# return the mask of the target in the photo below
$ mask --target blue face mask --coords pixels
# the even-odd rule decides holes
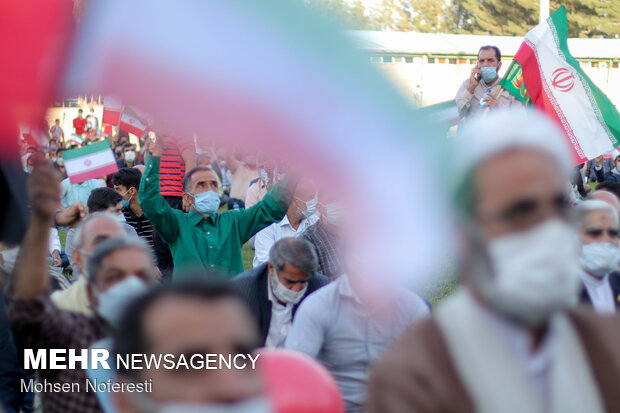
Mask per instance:
[[[496,79],[497,77],[497,67],[481,67],[481,73],[482,79],[486,82],[484,83],[489,83]]]
[[[129,200],[125,200],[124,197],[129,191],[129,190],[125,192],[126,193],[122,195],[123,197],[123,199],[121,201],[122,207],[125,208],[129,208],[130,202],[133,196],[133,195],[131,196]]]
[[[193,195],[195,201],[194,206],[197,212],[208,216],[212,215],[216,213],[220,205],[220,195],[213,191],[207,191],[199,194]]]

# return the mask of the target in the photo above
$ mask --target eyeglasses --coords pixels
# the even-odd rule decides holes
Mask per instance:
[[[605,229],[599,228],[590,227],[585,229],[585,234],[592,237],[597,238],[601,237],[602,235],[606,233],[609,237],[616,238],[620,238],[620,230],[612,228]]]

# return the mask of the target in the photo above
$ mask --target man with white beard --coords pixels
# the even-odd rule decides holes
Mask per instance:
[[[574,227],[569,221],[565,190],[571,167],[569,154],[564,138],[551,121],[534,112],[516,114],[496,111],[463,127],[454,176],[463,177],[457,189],[464,230],[460,248],[465,286],[439,305],[434,316],[409,330],[375,367],[369,387],[368,412],[491,412],[516,413],[620,411],[620,394],[617,390],[620,377],[620,320],[610,316],[601,316],[585,306],[573,308],[580,288]]]
[[[620,234],[618,213],[616,209],[606,202],[598,200],[589,200],[580,204],[577,208],[577,221],[579,233],[579,240],[582,246],[580,262],[582,270],[580,274],[584,287],[580,298],[582,302],[591,304],[598,313],[607,314],[614,314],[619,303],[620,293],[620,278],[615,271],[620,260],[619,239]]]

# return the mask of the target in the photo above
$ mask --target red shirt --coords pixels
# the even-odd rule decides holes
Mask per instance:
[[[73,119],[73,126],[75,130],[75,133],[80,136],[85,132],[84,129],[86,125],[87,122],[85,118],[84,118],[77,117]]]
[[[164,196],[182,196],[183,192],[182,182],[185,175],[185,163],[181,155],[187,148],[195,152],[195,147],[192,137],[184,138],[164,137],[164,146],[161,158],[160,167],[160,178],[161,194]]]

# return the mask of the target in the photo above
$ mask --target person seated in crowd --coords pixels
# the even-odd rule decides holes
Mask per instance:
[[[79,246],[78,248],[72,248],[72,255],[73,283],[70,287],[63,291],[54,292],[51,296],[52,301],[61,309],[67,310],[88,315],[92,314],[92,307],[87,292],[88,277],[87,270],[87,262],[93,251],[100,243],[109,238],[121,236],[126,234],[125,230],[113,216],[105,213],[100,212],[88,215],[80,224],[77,228],[72,239],[74,245]]]
[[[616,308],[620,305],[620,275],[617,271],[620,260],[619,240],[620,232],[618,210],[606,202],[599,200],[587,200],[576,207],[576,222],[582,249],[580,262],[582,271],[580,273],[584,287],[580,299],[583,302],[591,304],[597,312],[604,314],[612,314],[616,312]]]
[[[248,209],[217,213],[220,204],[221,186],[216,175],[210,168],[197,167],[187,172],[183,180],[184,201],[190,208],[189,213],[174,209],[169,205],[160,193],[159,172],[162,149],[162,142],[158,140],[151,145],[153,152],[147,159],[146,169],[140,184],[139,195],[140,206],[159,234],[170,246],[174,263],[173,276],[175,280],[187,267],[198,266],[207,270],[221,270],[229,276],[241,273],[243,269],[241,250],[243,244],[256,233],[270,224],[282,220],[290,204],[295,186],[293,180],[284,180],[274,187],[261,202]]]
[[[342,206],[326,191],[319,193],[319,200],[317,207],[320,217],[316,223],[305,230],[301,237],[313,244],[317,252],[319,265],[318,272],[325,275],[332,281],[341,274],[343,270],[342,258],[340,245],[342,236]]]
[[[264,384],[258,369],[253,369],[248,354],[257,359],[256,351],[262,342],[256,323],[243,299],[231,285],[213,280],[206,282],[202,273],[199,279],[188,279],[156,289],[137,299],[125,311],[114,336],[113,353],[122,357],[138,354],[154,355],[163,354],[184,355],[188,358],[194,354],[244,355],[244,368],[237,369],[224,367],[215,371],[204,368],[181,373],[177,370],[151,367],[138,370],[127,369],[121,363],[117,378],[117,383],[138,383],[152,379],[152,392],[146,393],[118,392],[114,394],[117,411],[121,413],[134,413],[167,411],[178,412],[188,409],[192,411],[223,411],[231,408],[240,412],[270,412],[269,404],[264,394]]]
[[[478,61],[474,68],[471,70],[469,78],[462,83],[456,95],[455,100],[460,115],[463,119],[469,116],[480,116],[487,108],[491,109],[511,107],[517,107],[521,108],[522,104],[512,95],[501,87],[499,73],[502,64],[501,59],[501,52],[497,46],[486,45],[480,48],[478,54]],[[480,105],[481,99],[485,105]],[[498,91],[502,92],[497,96]],[[486,92],[490,89],[490,93]]]
[[[351,271],[343,274],[334,281],[309,296],[301,303],[285,343],[287,349],[298,351],[318,360],[327,368],[334,377],[341,391],[348,412],[362,412],[365,401],[369,367],[400,337],[407,328],[429,315],[429,308],[423,299],[410,291],[387,283],[379,277],[373,278],[361,274],[354,261],[350,265]]]
[[[608,192],[614,195],[620,202],[620,183],[618,182],[609,181],[605,181],[600,183],[596,186],[595,192],[604,191]]]
[[[49,232],[60,196],[58,177],[51,165],[40,165],[34,169],[32,178],[28,183],[28,191],[32,205],[31,220],[22,244],[22,250],[13,275],[12,296],[8,302],[7,315],[17,340],[26,348],[36,350],[63,349],[83,349],[104,336],[112,329],[114,320],[111,316],[123,308],[118,292],[126,292],[126,280],[137,278],[143,285],[152,285],[155,273],[148,247],[141,241],[116,238],[107,243],[116,246],[113,252],[103,255],[95,250],[89,264],[87,293],[95,314],[90,316],[59,309],[47,295],[48,280],[46,258],[49,239]],[[94,392],[87,391],[85,371],[79,368],[57,370],[51,369],[38,369],[37,374],[39,382],[46,381],[53,386],[69,383],[79,387],[79,392],[41,392],[41,407],[44,412],[101,412],[100,407]]]
[[[494,112],[465,126],[455,151],[458,155],[454,176],[462,177],[455,191],[463,225],[461,248],[461,272],[466,287],[444,300],[436,309],[433,316],[408,331],[374,368],[369,386],[368,412],[384,413],[410,411],[423,412],[585,412],[620,411],[620,396],[616,388],[620,375],[620,320],[599,315],[586,306],[574,307],[580,287],[574,226],[569,217],[565,183],[571,170],[571,158],[565,138],[554,123],[538,112]]]
[[[269,253],[270,249],[278,240],[289,237],[296,237],[301,236],[306,229],[318,220],[316,207],[317,203],[316,194],[316,188],[313,182],[306,179],[302,179],[299,184],[285,216],[280,222],[274,223],[265,228],[256,234],[254,246],[255,246],[255,254],[253,260],[253,266],[254,268],[268,261]]]
[[[136,230],[131,226],[125,222],[125,218],[122,211],[122,197],[111,188],[104,187],[94,189],[88,198],[87,203],[88,212],[91,214],[102,212],[108,213],[116,218],[128,235],[137,236]],[[76,229],[70,228],[67,232],[65,243],[65,250],[72,267],[74,266],[73,256],[74,246],[79,244],[75,243],[74,238],[76,234]],[[80,273],[73,273],[73,279],[74,283],[79,277]]]
[[[597,177],[595,167],[596,166],[602,167],[603,176],[611,174],[614,167],[613,160],[610,156],[601,155],[597,157],[588,161],[587,161],[585,173],[585,177],[589,179],[589,181],[600,182]]]
[[[239,275],[232,279],[233,284],[237,287],[248,303],[259,322],[263,346],[270,347],[282,347],[285,341],[300,303],[310,294],[328,283],[326,276],[316,273],[318,266],[318,259],[312,245],[306,241],[294,238],[283,238],[275,243],[270,249],[268,262]]]
[[[603,158],[599,156],[600,157],[595,158],[594,171],[597,181],[601,183],[607,181],[615,182],[620,183],[620,155],[617,155],[613,161],[613,168],[606,173],[603,166]]]
[[[134,228],[138,236],[143,239],[153,248],[153,228],[151,223],[145,216],[139,204],[139,200],[138,191],[140,186],[140,182],[142,174],[137,168],[122,168],[112,176],[112,182],[114,186],[114,190],[121,196],[122,212],[125,218],[125,222]]]
[[[103,187],[105,183],[102,179],[90,179],[78,184],[71,184],[69,176],[61,181],[61,207],[66,208],[70,205],[76,202],[79,202],[86,206],[91,193],[95,189]],[[63,160],[63,168],[64,166],[64,158]]]

